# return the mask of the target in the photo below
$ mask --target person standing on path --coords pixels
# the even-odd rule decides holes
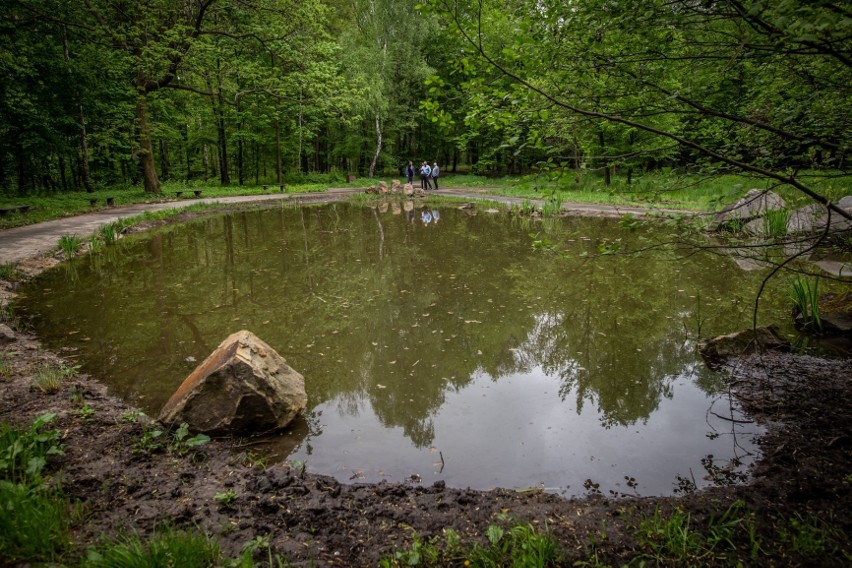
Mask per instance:
[[[430,189],[431,185],[429,180],[431,175],[431,169],[427,161],[423,161],[420,170],[421,183],[421,187],[424,191],[428,191]]]
[[[438,180],[440,171],[436,160],[431,169],[431,174],[432,182],[434,186],[434,190],[438,190]]]
[[[408,183],[413,185],[413,180],[415,169],[411,160],[409,160],[406,166],[405,171]]]

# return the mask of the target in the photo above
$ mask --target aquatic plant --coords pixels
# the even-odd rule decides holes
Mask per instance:
[[[79,249],[81,247],[82,243],[81,239],[75,234],[71,235],[63,235],[59,240],[58,246],[64,253],[67,260],[70,260]]]
[[[818,286],[819,288],[819,278],[815,277],[813,281],[800,276],[791,281],[790,286],[790,294],[794,304],[794,314],[800,314],[802,317],[802,327],[807,330],[815,332],[822,332],[822,323],[820,315]]]
[[[787,235],[787,228],[792,212],[788,209],[780,209],[778,210],[767,210],[763,218],[763,223],[764,233],[768,236],[774,238],[783,237]]]

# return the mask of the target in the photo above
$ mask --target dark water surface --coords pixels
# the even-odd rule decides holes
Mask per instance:
[[[511,216],[437,206],[409,211],[399,202],[375,208],[342,204],[303,208],[284,207],[213,217],[122,241],[107,250],[41,275],[19,301],[47,345],[68,347],[86,371],[106,382],[114,392],[155,416],[175,388],[229,333],[246,328],[259,335],[305,376],[310,407],[290,432],[266,444],[279,457],[305,461],[309,470],[347,480],[442,480],[454,487],[542,487],[568,495],[599,491],[665,495],[694,481],[700,487],[741,470],[754,459],[756,426],[742,421],[717,375],[706,369],[695,352],[695,339],[749,327],[753,295],[763,274],[746,274],[722,257],[655,252],[594,258],[599,249],[634,249],[665,239],[665,227],[626,229],[616,220],[572,218],[531,225]],[[761,324],[782,320],[784,295],[772,290],[765,294]],[[739,469],[725,470],[731,460],[743,460]]]

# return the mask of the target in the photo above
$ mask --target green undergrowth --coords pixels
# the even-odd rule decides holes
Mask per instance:
[[[168,182],[163,184],[161,194],[148,193],[139,187],[115,187],[111,189],[103,189],[90,193],[82,191],[76,192],[30,195],[22,197],[0,196],[0,207],[28,204],[32,208],[26,213],[14,212],[0,218],[0,229],[15,227],[117,207],[143,203],[157,203],[167,201],[183,201],[194,197],[191,192],[200,189],[202,198],[212,198],[245,195],[257,195],[279,193],[278,184],[270,185],[265,191],[262,185],[224,186],[207,183],[196,183]],[[321,192],[331,187],[361,187],[357,181],[350,184],[343,181],[341,176],[341,182],[332,184],[327,182],[306,180],[301,183],[285,183],[285,193],[293,193]],[[107,206],[107,198],[112,198],[113,206]],[[177,191],[185,192],[180,198],[176,196]],[[93,206],[91,200],[96,200]]]
[[[630,184],[624,174],[613,176],[610,185],[606,186],[601,176],[583,171],[577,181],[574,171],[565,171],[493,178],[469,175],[449,176],[444,180],[445,186],[478,188],[487,187],[491,193],[533,199],[551,199],[555,196],[565,202],[600,203],[682,209],[697,211],[715,211],[734,201],[752,188],[770,189],[780,194],[792,208],[811,203],[810,198],[792,186],[781,185],[771,180],[743,175],[725,174],[684,174],[668,171],[634,174]],[[815,172],[800,174],[801,179],[820,194],[835,201],[849,193],[848,178],[840,178],[824,173]]]
[[[445,529],[442,535],[423,541],[415,534],[410,546],[404,550],[396,552],[380,561],[381,568],[391,568],[409,566],[468,566],[480,568],[517,567],[540,568],[560,565],[562,557],[558,549],[557,541],[545,530],[541,531],[532,525],[519,523],[505,527],[500,524],[490,525],[485,532],[485,542],[463,543],[461,536],[455,530]]]
[[[581,170],[579,182],[573,169],[515,176],[489,177],[466,174],[445,174],[441,179],[441,187],[478,188],[503,195],[553,201],[632,205],[706,211],[717,210],[741,196],[751,188],[770,189],[779,193],[794,207],[809,203],[809,198],[795,188],[762,178],[728,174],[682,174],[672,171],[660,171],[634,174],[629,184],[623,171],[615,174],[607,187],[600,175]],[[115,206],[188,199],[191,191],[200,190],[203,198],[279,193],[279,183],[251,184],[222,186],[215,183],[198,181],[184,182],[171,181],[163,184],[161,194],[152,194],[134,186],[117,186],[92,192],[73,192],[31,195],[22,197],[0,196],[0,207],[26,204],[32,206],[28,213],[10,213],[0,219],[0,229],[35,223],[80,214],[107,207],[107,198],[112,198]],[[343,174],[335,172],[330,174],[304,174],[285,180],[285,192],[290,193],[318,192],[333,188],[358,188],[374,184],[381,179],[389,183],[392,178],[360,178],[348,183]],[[819,193],[834,201],[849,193],[848,178],[818,172],[806,172],[798,177]],[[180,191],[185,193],[179,198],[176,193]]]

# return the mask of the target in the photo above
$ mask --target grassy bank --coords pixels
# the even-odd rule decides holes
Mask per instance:
[[[597,174],[583,173],[577,178],[572,171],[564,174],[544,173],[494,178],[465,174],[446,174],[440,181],[441,187],[476,188],[498,195],[563,202],[596,203],[620,205],[653,206],[702,211],[718,210],[752,188],[771,189],[782,195],[792,207],[808,203],[810,199],[794,188],[769,181],[742,175],[709,175],[656,172],[633,176],[630,184],[624,176],[614,176],[609,187]],[[32,208],[28,213],[13,212],[0,217],[0,229],[35,223],[84,213],[107,206],[107,199],[111,198],[115,206],[183,199],[193,196],[192,191],[202,191],[201,196],[210,198],[240,195],[257,195],[280,191],[277,185],[264,186],[260,185],[222,186],[214,183],[186,182],[166,182],[160,194],[145,193],[140,187],[117,187],[99,190],[93,193],[75,192],[20,197],[0,196],[0,208],[27,204]],[[332,187],[362,187],[379,181],[360,178],[352,182],[344,182],[340,176],[316,175],[285,184],[287,193],[319,192]],[[802,176],[803,180],[821,194],[835,201],[852,192],[848,178],[818,173]],[[389,183],[391,178],[380,178]]]

